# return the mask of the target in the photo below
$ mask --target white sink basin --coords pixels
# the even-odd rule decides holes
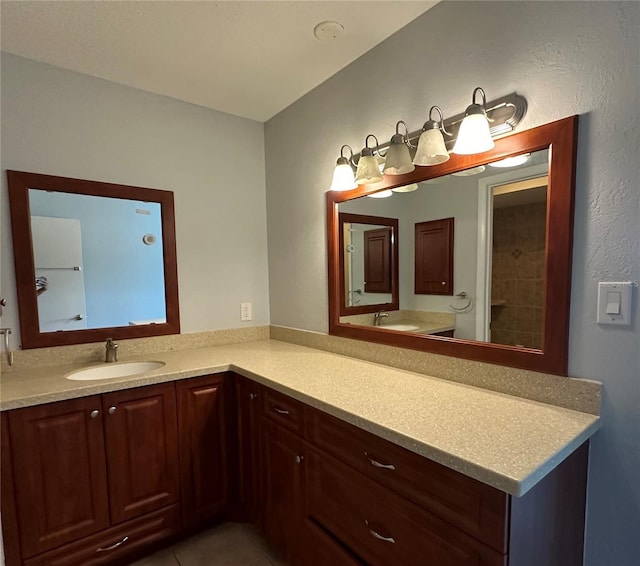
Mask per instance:
[[[379,328],[390,329],[388,330],[407,331],[414,331],[419,329],[419,327],[414,325],[402,324],[390,324],[388,325],[383,325]]]
[[[166,363],[158,361],[145,361],[141,362],[109,363],[76,371],[65,377],[70,380],[94,380],[111,379],[136,375],[141,374],[163,367]]]

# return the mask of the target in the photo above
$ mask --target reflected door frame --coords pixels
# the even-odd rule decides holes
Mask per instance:
[[[547,163],[524,168],[519,168],[506,172],[483,178],[478,180],[478,234],[476,292],[476,340],[491,342],[491,332],[490,328],[491,316],[492,259],[493,235],[493,192],[495,188],[516,181],[534,179],[548,174],[549,167]]]

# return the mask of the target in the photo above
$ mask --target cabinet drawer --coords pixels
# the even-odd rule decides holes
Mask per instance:
[[[505,566],[506,557],[455,528],[434,515],[399,497],[386,488],[330,457],[313,451],[309,455],[309,466],[307,470],[307,513],[367,563],[374,566]]]
[[[24,566],[89,566],[110,564],[121,559],[132,552],[140,550],[148,545],[161,540],[181,530],[181,513],[179,505],[174,505],[164,509],[124,523],[100,533],[25,561]]]
[[[287,429],[302,436],[304,429],[304,405],[298,401],[275,391],[265,388],[263,398],[263,414],[266,417]]]
[[[308,553],[306,566],[363,566],[363,563],[358,560],[354,557],[327,533],[312,521],[306,520],[306,538],[306,548],[313,550]]]
[[[508,496],[504,493],[373,435],[319,411],[312,411],[309,418],[309,434],[312,443],[370,477],[485,543],[501,553],[507,552],[507,516]]]

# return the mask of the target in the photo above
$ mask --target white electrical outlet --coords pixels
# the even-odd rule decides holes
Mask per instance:
[[[252,303],[241,303],[241,321],[251,321],[252,319]]]

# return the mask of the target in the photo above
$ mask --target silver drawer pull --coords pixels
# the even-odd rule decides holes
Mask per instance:
[[[125,543],[129,540],[129,536],[124,536],[122,540],[110,546],[106,547],[102,547],[97,549],[96,552],[106,552],[114,550],[119,547]]]
[[[390,464],[383,464],[372,458],[365,452],[364,454],[367,458],[371,464],[372,466],[389,470],[394,470],[396,469],[394,465]]]
[[[370,534],[375,538],[382,541],[390,543],[395,544],[396,540],[392,537],[386,537],[378,533],[373,529],[369,526],[369,524],[368,520],[364,520],[365,524],[369,530]]]
[[[257,394],[252,392],[249,394],[250,400],[255,400],[257,398]]]
[[[290,413],[288,410],[282,409],[274,405],[272,405],[272,409],[277,413],[283,415],[289,415]]]

